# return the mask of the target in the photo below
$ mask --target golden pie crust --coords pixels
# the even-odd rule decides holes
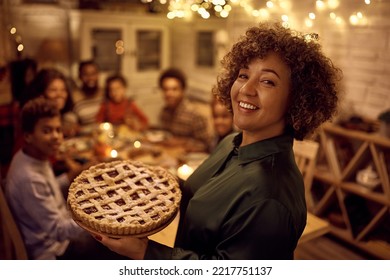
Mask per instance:
[[[152,234],[163,228],[171,222],[177,214],[181,198],[181,192],[176,178],[162,167],[150,166],[138,161],[123,160],[97,164],[82,172],[72,183],[69,189],[67,202],[74,220],[82,227],[91,231],[117,237],[129,235],[141,237]]]

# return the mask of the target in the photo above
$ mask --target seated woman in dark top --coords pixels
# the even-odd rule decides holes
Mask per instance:
[[[179,227],[174,249],[144,238],[140,239],[129,237],[116,240],[100,235],[94,237],[113,250],[132,259],[293,259],[295,249],[306,224],[306,209],[303,179],[296,165],[292,148],[294,139],[301,140],[334,115],[338,101],[338,82],[342,72],[322,53],[320,45],[313,38],[285,28],[280,24],[261,23],[258,27],[251,27],[225,56],[222,63],[224,69],[214,90],[233,113],[234,123],[241,132],[229,135],[221,141],[209,158],[192,174],[184,184]]]
[[[21,108],[28,101],[41,96],[54,101],[60,111],[62,119],[64,136],[67,137],[74,136],[78,128],[75,122],[75,116],[73,112],[73,102],[71,94],[72,90],[69,82],[70,80],[60,71],[55,68],[42,68],[37,74],[26,89],[24,94],[24,98],[21,103]]]

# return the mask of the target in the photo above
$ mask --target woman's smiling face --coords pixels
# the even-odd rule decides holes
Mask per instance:
[[[239,73],[231,89],[231,98],[235,125],[243,132],[243,140],[242,145],[246,145],[261,140],[280,135],[284,132],[285,126],[285,115],[288,107],[291,79],[291,73],[290,69],[281,59],[276,53],[270,53],[264,59],[256,58],[251,60],[247,67],[240,69]]]

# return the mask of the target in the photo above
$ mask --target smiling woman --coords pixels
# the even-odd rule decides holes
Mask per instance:
[[[132,258],[157,259],[293,259],[294,251],[305,227],[307,213],[303,178],[294,160],[293,139],[302,139],[319,125],[330,118],[336,110],[337,100],[337,80],[339,71],[322,53],[319,45],[314,42],[307,42],[303,36],[278,24],[263,23],[256,27],[250,28],[225,57],[223,61],[224,72],[218,77],[218,84],[213,90],[233,112],[235,124],[242,132],[230,134],[222,140],[207,159],[198,167],[186,181],[182,189],[183,197],[181,202],[179,227],[174,248],[170,248],[150,240],[130,238],[114,240],[101,235],[97,238],[112,250]]]
[[[238,128],[247,131],[244,135],[242,145],[273,137],[283,133],[285,126],[285,113],[289,99],[290,77],[290,69],[281,59],[276,53],[271,53],[263,59],[253,59],[248,66],[240,70],[237,78],[232,87],[231,92],[232,106],[234,118],[234,122]]]
[[[224,67],[224,72],[214,90],[230,109],[235,104],[231,102],[230,89],[234,83],[238,83],[241,78],[240,71],[249,71],[250,64],[252,70],[255,59],[264,61],[263,68],[267,68],[271,64],[273,68],[267,70],[268,76],[272,74],[279,80],[285,77],[278,77],[277,67],[282,68],[287,66],[289,73],[288,81],[289,92],[287,112],[285,116],[286,128],[291,131],[296,139],[301,140],[316,129],[321,124],[335,115],[338,98],[339,81],[341,77],[341,70],[335,67],[330,59],[324,56],[321,50],[321,45],[311,36],[287,29],[280,25],[269,26],[266,30],[262,28],[251,28],[247,30],[246,35],[232,49],[225,57],[222,63]],[[268,88],[272,86],[277,90],[285,81],[272,85],[273,81],[266,81]],[[273,63],[279,59],[278,66]],[[259,83],[264,85],[264,81]]]
[[[60,111],[62,121],[64,137],[74,135],[77,128],[73,120],[75,117],[72,111],[73,107],[73,101],[71,97],[71,88],[67,77],[61,72],[55,68],[42,68],[24,90],[20,99],[20,109],[29,101],[41,96],[47,99],[54,101],[57,107]],[[22,138],[21,131],[17,131],[16,135],[16,139],[14,147],[14,151],[18,150],[22,144]]]

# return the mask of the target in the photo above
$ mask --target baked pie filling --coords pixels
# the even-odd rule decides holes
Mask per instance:
[[[97,164],[82,172],[71,184],[68,195],[68,203],[75,221],[88,229],[115,236],[128,235],[147,235],[169,223],[175,216],[179,208],[181,193],[176,178],[164,168],[151,166],[135,161],[126,160]]]

